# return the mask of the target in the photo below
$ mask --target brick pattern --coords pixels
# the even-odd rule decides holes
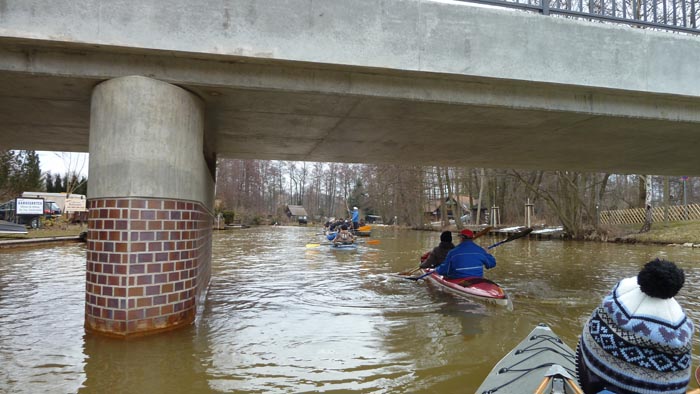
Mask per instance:
[[[198,307],[197,300],[203,301],[211,274],[211,241],[213,216],[201,203],[168,199],[142,198],[103,198],[88,200],[89,215],[88,220],[86,287],[86,329],[109,335],[122,336],[143,335],[177,327],[193,321]]]

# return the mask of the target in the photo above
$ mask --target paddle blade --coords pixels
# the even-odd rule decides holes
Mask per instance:
[[[396,275],[407,276],[411,275],[413,274],[421,269],[422,268],[418,267],[410,271],[402,272],[401,272]]]
[[[380,244],[380,240],[368,240],[367,242],[366,240],[366,244],[372,245],[376,245]]]
[[[371,226],[367,225],[363,226],[361,226],[357,228],[357,231],[365,232],[367,231],[371,231]]]
[[[527,228],[522,231],[518,233],[512,235],[505,240],[504,241],[504,242],[508,242],[525,236],[529,234],[533,231],[533,228]]]
[[[494,228],[489,226],[478,232],[473,236],[473,240],[474,239],[478,238],[486,234],[492,230]]]
[[[533,228],[527,228],[522,231],[518,233],[516,233],[510,236],[506,239],[490,246],[486,249],[491,249],[502,244],[509,242],[513,240],[518,239],[527,235],[533,231]]]
[[[404,279],[413,280],[413,281],[417,281],[432,274],[433,272],[434,271],[430,271],[417,277],[404,277]]]

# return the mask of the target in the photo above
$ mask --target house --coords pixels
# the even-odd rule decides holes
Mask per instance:
[[[285,213],[290,220],[297,220],[299,224],[307,224],[308,220],[308,215],[304,207],[300,205],[287,205],[286,210],[285,208]]]
[[[383,224],[383,221],[381,216],[377,215],[366,215],[365,218],[365,222],[368,224]]]
[[[469,207],[470,197],[468,196],[458,196],[456,199],[454,196],[450,196],[443,201],[440,199],[430,201],[427,205],[424,214],[426,219],[431,222],[438,221],[441,219],[441,210],[446,210],[447,218],[453,220],[454,216],[457,212],[457,205],[459,203],[462,221],[470,221],[471,216],[476,214],[478,203],[478,198],[472,198],[473,210]],[[480,217],[484,218],[484,214],[488,212],[488,207],[482,206],[481,209],[482,213]]]

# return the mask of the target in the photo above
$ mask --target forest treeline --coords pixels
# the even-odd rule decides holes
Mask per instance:
[[[608,230],[598,222],[600,212],[606,210],[670,206],[696,203],[700,185],[697,178],[565,171],[526,170],[384,164],[360,164],[220,159],[217,166],[216,198],[218,211],[227,211],[243,223],[283,222],[287,220],[284,209],[289,205],[303,205],[313,222],[325,221],[329,217],[346,217],[353,206],[359,207],[363,215],[378,215],[387,223],[411,227],[424,227],[437,220],[447,224],[449,220],[444,209],[434,216],[439,203],[451,199],[461,201],[469,212],[463,212],[458,203],[453,205],[453,217],[465,217],[465,224],[488,223],[491,207],[498,207],[501,225],[525,225],[526,203],[531,203],[534,213],[532,224],[562,226],[570,237],[577,239],[598,236]],[[87,195],[87,178],[68,174],[41,173],[38,153],[31,151],[0,151],[0,203],[18,196],[25,191],[68,192]]]
[[[448,221],[447,217],[431,217],[430,213],[438,201],[447,201],[448,196],[465,202],[473,214],[467,219],[470,224],[485,223],[491,207],[498,207],[502,224],[523,225],[525,220],[525,205],[530,202],[534,209],[533,223],[554,226],[561,225],[569,236],[578,240],[607,231],[598,221],[600,211],[633,208],[694,203],[698,185],[695,178],[674,177],[564,171],[524,170],[382,164],[356,164],[220,159],[217,168],[217,209],[233,211],[236,217],[244,222],[285,221],[285,205],[303,205],[313,220],[320,221],[328,217],[345,217],[349,207],[358,206],[364,215],[379,215],[384,222],[413,227],[425,226],[432,220]],[[464,215],[456,204],[456,218]]]
[[[27,150],[0,150],[0,203],[4,202],[19,196],[26,191],[51,192],[66,192],[87,195],[87,177],[78,175],[76,170],[63,175],[41,172],[39,155],[35,151]]]

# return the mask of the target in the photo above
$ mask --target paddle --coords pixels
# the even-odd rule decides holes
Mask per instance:
[[[405,276],[408,276],[413,274],[421,269],[421,267],[419,266],[410,271],[406,272],[401,272],[395,275]]]
[[[486,227],[474,235],[472,239],[475,239],[480,237],[486,234],[491,231],[493,227],[489,226]],[[413,274],[415,272],[421,269],[420,265],[419,267],[407,272],[401,272],[396,275],[404,275],[404,276]],[[427,253],[424,255],[426,256],[429,254]]]
[[[518,233],[513,234],[504,240],[490,246],[486,249],[491,249],[502,244],[521,238],[532,232],[534,230],[531,228],[527,228],[522,231]],[[405,279],[418,281],[423,278],[428,276],[434,272],[432,271],[424,274],[417,277],[405,277]]]
[[[313,248],[320,247],[322,245],[329,245],[332,243],[310,243],[305,245],[306,248]]]
[[[504,243],[506,243],[520,238],[525,236],[529,234],[533,231],[533,228],[527,228],[522,231],[518,233],[513,234],[506,239],[490,246],[486,249],[491,249]]]

